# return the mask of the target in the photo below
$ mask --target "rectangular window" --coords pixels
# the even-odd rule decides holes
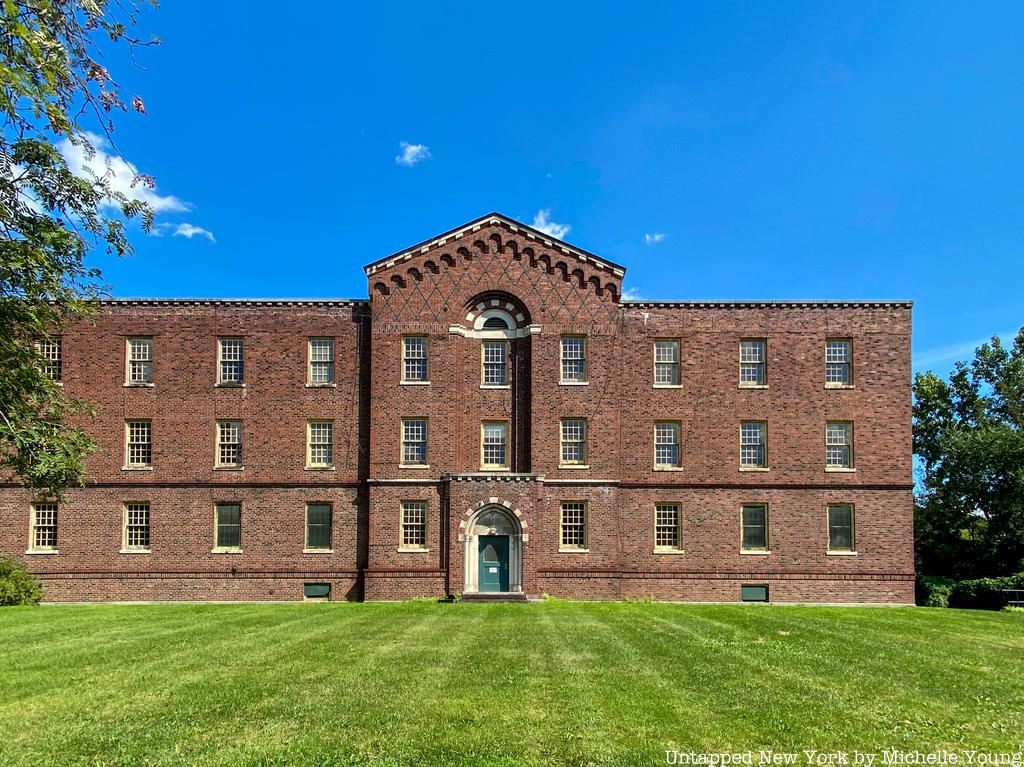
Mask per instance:
[[[854,507],[849,504],[836,504],[827,506],[828,522],[828,551],[855,551],[854,525]]]
[[[242,463],[242,421],[217,421],[217,467],[240,467]]]
[[[560,464],[565,465],[587,465],[587,419],[567,418],[561,420],[561,431],[560,439],[561,445],[561,455]]]
[[[655,505],[655,549],[667,551],[680,550],[680,508],[678,504],[666,503],[660,503]]]
[[[740,375],[739,382],[741,386],[763,386],[767,384],[766,369],[766,339],[761,339],[740,340]]]
[[[305,549],[330,550],[332,546],[332,505],[328,503],[307,503],[306,508],[306,534]]]
[[[311,467],[328,467],[333,465],[333,421],[309,421],[308,426],[308,446],[307,465]]]
[[[507,422],[501,421],[497,422],[484,422],[481,429],[482,435],[481,462],[482,468],[503,469],[508,467],[507,444]]]
[[[62,381],[62,340],[59,336],[40,340],[35,342],[35,350],[41,358],[39,365],[41,372],[47,377],[56,382]]]
[[[585,550],[587,546],[587,503],[582,501],[567,501],[561,503],[560,544],[560,550]]]
[[[744,468],[767,468],[766,453],[766,423],[758,421],[741,422],[740,461],[740,466]]]
[[[482,361],[482,386],[504,386],[509,384],[508,366],[509,350],[509,342],[502,340],[484,340],[481,347]]]
[[[150,551],[150,505],[146,503],[125,503],[123,547],[126,551]]]
[[[826,339],[825,379],[826,385],[841,387],[853,385],[852,373],[852,341],[848,339]]]
[[[412,418],[402,420],[402,447],[401,464],[411,466],[426,466],[428,462],[427,441],[427,419]]]
[[[763,504],[743,505],[741,514],[742,530],[741,546],[744,551],[767,551],[768,547],[767,528],[767,506]]]
[[[31,505],[31,551],[57,551],[57,503],[39,503]]]
[[[151,420],[132,420],[126,422],[126,456],[125,465],[131,468],[150,467],[152,463],[152,433]]]
[[[241,508],[239,504],[230,504],[222,503],[215,506],[215,531],[216,549],[227,550],[239,550],[241,546],[241,519],[240,514]]]
[[[853,468],[853,424],[849,422],[827,422],[826,427],[826,468]]]
[[[127,340],[127,360],[126,383],[130,385],[148,384],[153,382],[153,340],[149,338],[133,338]]]
[[[655,468],[676,468],[680,466],[680,424],[676,422],[656,422],[654,430],[655,453],[654,460]]]
[[[313,386],[320,385],[329,385],[335,383],[335,344],[333,339],[327,338],[314,338],[309,340],[308,354],[309,358],[308,383]]]
[[[404,336],[403,341],[403,357],[402,380],[406,382],[428,382],[428,340],[426,336]]]
[[[401,506],[402,517],[401,526],[401,540],[400,547],[407,549],[426,549],[426,515],[427,505],[426,501],[402,501]]]
[[[586,336],[561,336],[560,356],[561,360],[561,381],[573,383],[587,383],[586,346]]]
[[[244,381],[244,341],[240,338],[221,338],[218,344],[218,383],[228,385],[241,385]]]
[[[681,382],[680,369],[680,342],[676,340],[656,340],[654,344],[654,386],[679,386]]]

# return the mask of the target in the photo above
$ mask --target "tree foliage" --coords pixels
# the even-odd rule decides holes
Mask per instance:
[[[60,386],[41,372],[35,341],[58,334],[70,320],[90,316],[104,292],[100,273],[86,264],[87,255],[96,248],[121,256],[131,252],[125,222],[138,217],[148,229],[153,213],[141,202],[112,187],[110,173],[75,176],[59,150],[62,140],[80,148],[88,156],[94,156],[87,129],[94,128],[110,139],[114,126],[111,117],[119,111],[145,112],[139,96],[128,97],[101,62],[103,47],[151,45],[131,36],[128,30],[135,24],[139,7],[132,2],[100,0],[0,0],[0,118],[4,127],[0,143],[0,463],[14,470],[26,485],[41,494],[59,496],[65,488],[85,482],[84,458],[94,445],[84,430],[68,425],[69,414],[86,406],[65,396]],[[152,185],[152,179],[140,176],[135,183]]]
[[[948,382],[929,372],[917,375],[914,384],[914,450],[923,468],[923,488],[918,500],[917,525],[917,546],[921,569],[926,573],[968,577],[1003,575],[1024,570],[1024,327],[1008,349],[997,336],[977,350],[971,364],[957,363]]]

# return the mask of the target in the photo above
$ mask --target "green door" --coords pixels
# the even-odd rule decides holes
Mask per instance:
[[[509,536],[479,536],[479,592],[504,592],[509,590]]]

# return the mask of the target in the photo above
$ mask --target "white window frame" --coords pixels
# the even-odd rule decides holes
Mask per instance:
[[[428,547],[427,534],[427,526],[428,504],[426,500],[416,499],[405,499],[400,502],[399,537],[399,550],[413,552],[427,551]]]
[[[125,386],[153,387],[154,345],[152,337],[131,337],[126,339],[126,347]]]
[[[830,388],[854,388],[853,351],[853,342],[851,338],[827,338],[825,344],[825,387]],[[844,377],[840,380],[834,375],[834,371],[845,371]],[[834,351],[840,348],[845,348],[845,352],[841,359]]]
[[[826,471],[841,472],[848,472],[855,471],[854,424],[853,420],[835,420],[826,422],[825,439],[825,457]],[[845,448],[847,458],[845,462],[839,463],[832,461],[832,448]],[[840,433],[834,428],[838,426],[845,426],[845,441],[841,442],[835,440],[834,435]]]
[[[242,553],[242,531],[243,525],[242,506],[241,502],[215,502],[214,507],[214,542],[213,553]],[[221,525],[219,515],[219,509],[222,507],[238,507],[238,546],[223,546],[219,545],[219,534]]]
[[[336,387],[336,340],[331,337],[312,337],[307,340],[307,387]],[[319,370],[326,370],[326,380],[320,380]],[[327,357],[323,356],[321,349],[326,343]]]
[[[508,470],[510,465],[509,424],[508,420],[485,420],[481,422],[480,437],[480,462],[481,470],[492,471],[501,471]],[[502,445],[504,458],[503,463],[491,463],[487,462],[488,447],[492,447]],[[492,441],[488,434],[488,426],[502,426],[501,432],[503,437],[501,442]]]
[[[306,469],[333,469],[335,465],[334,460],[334,421],[330,419],[309,419],[307,423],[306,433],[307,437],[306,462]],[[326,450],[326,461],[314,461],[314,452],[320,452]],[[328,438],[323,441],[322,437],[325,432]],[[314,435],[319,439],[314,441]]]
[[[668,471],[680,469],[682,465],[681,458],[681,422],[677,421],[666,420],[664,421],[656,421],[654,425],[654,469],[660,471]],[[659,463],[659,447],[675,446],[675,463]],[[665,441],[665,434],[659,434],[659,429],[668,426],[672,426],[672,441]]]
[[[740,549],[741,553],[750,554],[770,554],[770,512],[768,503],[751,502],[742,504],[740,511]],[[764,543],[763,547],[745,548],[745,530],[747,526],[744,515],[745,510],[749,508],[759,508],[763,509],[764,515]]]
[[[305,503],[304,512],[304,553],[333,553],[334,529],[333,504],[328,501],[309,501]],[[310,543],[310,513],[311,507],[326,507],[328,511],[328,542],[326,546],[315,546]]]
[[[149,502],[135,501],[130,501],[123,504],[123,533],[121,553],[151,553],[152,536],[151,523],[151,506]],[[133,528],[136,533],[142,527],[145,531],[145,546],[133,542]],[[139,517],[133,518],[133,514],[144,514],[145,524],[139,522]]]
[[[654,509],[654,553],[682,553],[682,519],[681,504],[677,502],[656,502]],[[664,530],[670,526],[666,520],[668,512],[674,515],[674,522],[671,526],[674,530],[674,543],[665,543],[662,534]]]
[[[39,365],[39,369],[42,374],[58,385],[63,385],[63,341],[62,336],[52,336],[34,341],[35,352],[44,359]]]
[[[856,511],[855,504],[851,503],[830,503],[826,505],[826,535],[827,553],[832,554],[857,554],[856,541]],[[833,547],[832,538],[832,510],[838,507],[850,508],[850,547]]]
[[[673,389],[682,387],[681,368],[681,340],[676,338],[660,338],[653,341],[653,388],[668,388]],[[664,359],[664,354],[659,359],[659,352],[665,349],[674,350],[671,355],[674,359]],[[674,371],[674,376],[670,376],[670,381],[659,381],[659,376],[663,377],[664,370]]]
[[[39,502],[30,504],[29,544],[25,554],[59,554],[59,505],[55,502]],[[39,543],[41,529],[45,529],[50,532],[47,538],[52,537],[52,543]],[[40,513],[48,515],[45,523],[40,523]]]
[[[429,419],[425,417],[411,416],[400,419],[399,447],[400,451],[400,467],[407,468],[429,468]],[[407,447],[419,446],[422,445],[422,450],[416,450],[422,453],[422,462],[407,462]],[[422,429],[415,424],[422,423]],[[411,433],[414,438],[408,438]],[[422,430],[422,437],[418,434]],[[415,432],[409,431],[415,428]]]
[[[430,383],[430,346],[429,337],[425,334],[407,334],[402,336],[402,352],[400,378],[402,384],[424,385]],[[410,363],[422,364],[422,377],[408,377]],[[415,356],[411,355],[409,343],[413,339],[421,342],[420,349]]]
[[[510,387],[510,364],[511,360],[510,343],[507,339],[481,339],[481,388],[492,388],[505,389]],[[488,381],[488,372],[499,366],[503,374],[501,381]],[[502,349],[502,359],[497,361],[488,358],[488,349]]]
[[[215,468],[241,469],[244,464],[244,423],[238,419],[223,419],[216,422],[216,443]],[[225,448],[237,446],[235,451],[238,460],[234,462],[224,462]],[[226,441],[225,436],[231,437],[233,441]]]
[[[589,370],[587,350],[588,340],[586,334],[562,334],[559,340],[560,384],[567,385],[587,385],[589,381]],[[567,345],[568,341],[580,341],[578,353],[574,351],[571,355],[567,355]],[[580,372],[567,377],[567,367],[570,363],[574,365],[579,362]]]
[[[245,386],[245,338],[236,336],[230,337],[219,337],[217,347],[217,385],[226,387]],[[224,377],[225,365],[238,363],[238,377],[229,379]],[[238,353],[236,360],[234,354],[225,357],[225,349],[227,344],[237,344]]]
[[[584,500],[562,500],[560,504],[559,535],[559,551],[567,553],[584,553],[589,551],[589,514],[588,503]],[[567,543],[567,534],[577,541]],[[571,519],[567,518],[567,513],[574,515]]]
[[[739,343],[739,388],[768,388],[767,364],[768,354],[768,338],[742,338]],[[758,372],[757,378],[750,378],[750,373],[752,369]],[[756,356],[749,353],[755,349],[759,350]]]
[[[588,419],[581,417],[569,417],[560,419],[559,430],[560,434],[559,457],[559,466],[563,468],[580,469],[588,468],[588,435],[589,426]],[[566,447],[578,447],[579,455],[577,460],[567,460]],[[579,429],[578,433],[569,432],[578,425]]]
[[[750,420],[740,422],[740,451],[739,461],[740,469],[748,471],[755,470],[768,470],[767,449],[767,422],[763,420]],[[748,456],[753,454],[757,460],[753,461],[748,460]]]
[[[151,419],[127,419],[125,423],[124,452],[124,468],[134,470],[145,470],[153,468],[153,431]],[[132,461],[132,447],[148,446],[148,461]],[[133,441],[133,427],[140,427],[144,424],[148,441]],[[141,434],[141,430],[135,433]]]

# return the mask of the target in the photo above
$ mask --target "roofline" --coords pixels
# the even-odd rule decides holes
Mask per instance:
[[[321,298],[303,299],[245,298],[110,298],[100,300],[101,305],[223,305],[284,306],[363,306],[371,304],[369,299],[325,299]]]
[[[469,231],[474,231],[489,223],[503,224],[513,231],[524,230],[527,239],[538,240],[547,247],[554,247],[566,253],[571,253],[585,262],[593,263],[606,269],[621,278],[627,269],[621,265],[571,244],[497,212],[492,212],[446,232],[368,264],[363,268],[368,278],[382,267],[390,266],[423,253],[436,246],[443,245],[451,238],[459,238]]]
[[[869,300],[809,300],[798,299],[794,300],[620,300],[620,305],[633,308],[652,307],[810,307],[868,307],[875,306],[912,308],[914,302],[910,300],[891,300],[887,299]]]

